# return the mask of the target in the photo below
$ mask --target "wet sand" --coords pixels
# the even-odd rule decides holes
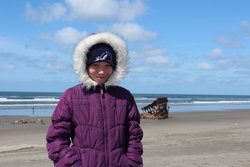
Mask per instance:
[[[236,110],[232,111],[201,112],[175,113],[170,113],[168,119],[162,120],[142,120],[141,123],[144,133],[143,143],[144,147],[144,151],[143,158],[145,167],[206,167],[246,167],[250,166],[250,110]],[[14,116],[0,116],[0,166],[17,167],[53,167],[52,163],[47,157],[47,152],[45,146],[45,137],[50,121],[50,117],[36,117]],[[29,122],[24,124],[12,124],[15,120],[23,120]],[[42,119],[45,123],[38,122],[38,119]]]

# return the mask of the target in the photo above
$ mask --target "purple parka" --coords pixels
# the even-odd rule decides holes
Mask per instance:
[[[77,44],[75,49],[74,58],[74,68],[82,83],[66,90],[60,100],[52,116],[52,125],[49,127],[46,139],[49,158],[54,162],[55,167],[142,167],[143,162],[141,156],[143,152],[141,142],[143,134],[140,124],[140,116],[136,104],[132,95],[129,91],[124,88],[115,85],[119,80],[123,78],[126,73],[127,57],[127,52],[125,42],[119,37],[111,33],[105,32],[88,36]],[[107,82],[101,86],[90,79],[86,71],[86,54],[89,48],[95,44],[100,42],[109,44],[114,50],[117,56],[117,67]]]

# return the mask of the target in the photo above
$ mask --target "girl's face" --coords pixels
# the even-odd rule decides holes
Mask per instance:
[[[98,62],[91,64],[88,68],[87,70],[88,74],[92,80],[93,80],[99,84],[104,84],[109,78],[112,74],[113,73],[113,69],[111,65],[109,63],[105,62]]]

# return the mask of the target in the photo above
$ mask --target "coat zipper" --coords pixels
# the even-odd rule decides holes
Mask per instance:
[[[103,125],[104,135],[104,149],[105,153],[104,151],[105,161],[105,166],[108,167],[109,165],[108,147],[108,142],[107,127],[107,120],[105,110],[106,110],[105,105],[105,99],[104,90],[105,88],[103,84],[100,89],[101,101],[102,107],[103,121],[104,127]]]

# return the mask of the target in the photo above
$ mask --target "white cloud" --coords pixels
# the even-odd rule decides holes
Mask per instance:
[[[250,70],[238,70],[233,72],[235,73],[233,74],[240,75],[250,76]],[[248,76],[247,78],[249,78]]]
[[[215,68],[214,65],[207,63],[202,62],[202,63],[199,64],[195,67],[193,68],[196,70],[213,70]]]
[[[51,38],[52,38],[50,34],[46,33],[41,33],[38,35],[38,39],[43,40],[51,40]]]
[[[167,49],[162,47],[159,47],[151,45],[147,45],[147,46],[141,48],[137,51],[140,56],[145,58],[146,57],[150,57],[162,55],[167,55]]]
[[[0,53],[0,62],[3,61],[5,61],[11,58],[15,57],[17,56],[13,53],[7,52],[2,52],[4,53]],[[1,48],[1,47],[0,46],[0,48]]]
[[[69,44],[74,44],[78,42],[81,39],[87,35],[87,32],[83,31],[79,31],[71,27],[66,27],[64,28],[59,30],[52,35],[50,34],[43,33],[38,36],[39,39],[44,40],[50,40],[54,41],[58,43]]]
[[[70,18],[72,19],[91,20],[106,20],[113,19],[116,13],[118,12],[119,6],[118,2],[114,0],[65,0],[69,10],[70,10]]]
[[[147,57],[145,61],[146,63],[157,66],[161,66],[163,67],[168,66],[172,67],[176,65],[175,64],[169,60],[169,58],[165,56],[162,56],[158,55],[160,56]]]
[[[49,5],[41,7],[36,11],[29,2],[28,4],[27,2],[26,7],[26,18],[31,21],[37,21],[41,23],[45,23],[50,22],[55,20],[59,20],[64,18],[66,14],[66,10],[67,10],[64,6],[58,3],[56,3]]]
[[[120,9],[119,7],[120,11],[120,15],[118,15],[118,20],[121,21],[128,21],[133,20],[137,17],[141,15],[145,12],[147,8],[144,3],[140,0],[134,0],[132,4],[129,0],[125,0],[120,2]]]
[[[57,20],[76,20],[74,19],[80,20],[103,21],[130,21],[143,14],[146,10],[146,5],[140,0],[133,0],[135,1],[127,0],[70,0],[64,0],[64,4],[56,3],[49,5],[44,6],[40,6],[37,10],[33,8],[31,4],[27,3],[26,6],[26,19],[33,21],[38,21],[41,23],[45,23]]]
[[[133,23],[119,23],[112,25],[111,30],[111,31],[121,35],[121,36],[129,41],[134,41],[132,42],[139,41],[149,41],[154,39],[157,38],[157,33],[148,31],[144,29],[144,28],[137,24]]]
[[[54,70],[58,71],[61,70],[65,71],[71,69],[69,65],[68,64],[64,62],[59,60],[54,60],[56,61],[52,61],[46,64],[44,68],[47,70]]]
[[[25,62],[27,62],[31,61],[35,59],[40,55],[41,55],[41,51],[35,48],[33,48],[28,45],[23,45],[25,44],[15,42],[6,38],[2,38],[3,40],[1,41],[0,39],[0,49],[1,51],[0,56],[0,60],[6,62],[4,63],[8,63],[12,64],[12,62],[18,62],[18,64]]]
[[[218,64],[219,66],[224,68],[227,67],[232,67],[232,60],[230,59],[220,59],[222,60],[218,60]]]
[[[129,69],[130,72],[134,72],[139,73],[147,72],[147,70],[145,68],[141,67],[137,67]]]
[[[74,44],[87,35],[87,33],[86,32],[82,32],[70,27],[65,27],[67,28],[64,28],[56,32],[54,36],[54,39],[56,42],[68,44]]]
[[[36,20],[38,16],[38,12],[34,10],[31,4],[30,3],[26,3],[25,10],[26,19],[30,20],[31,21]]]
[[[206,53],[205,56],[213,59],[217,59],[222,57],[223,51],[220,49],[216,48]]]
[[[39,69],[40,70],[42,65],[42,69],[51,70],[58,70],[58,71],[62,70],[66,71],[71,69],[71,67],[69,63],[63,60],[60,60],[57,55],[54,51],[47,48],[48,49],[39,49],[38,47],[34,47],[29,45],[25,45],[8,40],[8,39],[3,38],[1,38],[6,40],[1,41],[0,39],[0,70],[3,69],[8,70],[17,68],[27,68],[32,70],[31,68]],[[10,50],[13,52],[9,52]],[[4,50],[8,50],[8,53],[7,51]]]
[[[216,37],[214,41],[219,44],[220,44],[225,47],[228,48],[237,48],[235,49],[240,48],[245,48],[244,44],[241,43],[241,39],[233,37]]]
[[[50,50],[46,50],[44,53],[45,56],[49,58],[55,57],[55,54],[51,51]]]
[[[189,82],[192,83],[197,81],[197,78],[195,77],[188,77],[190,78],[186,78],[185,81],[185,82]]]
[[[233,61],[234,65],[235,65],[240,68],[244,68],[249,69],[250,65],[250,57],[248,56],[238,56],[234,58]]]
[[[242,21],[240,24],[243,29],[244,33],[247,33],[245,34],[250,35],[250,23],[249,23],[246,21]]]
[[[15,69],[17,67],[14,65],[10,64],[6,64],[4,65],[0,65],[0,69],[6,70]]]
[[[133,54],[133,61],[143,63],[141,64],[146,64],[151,66],[164,67],[176,67],[176,63],[168,58],[167,53],[167,49],[162,47],[152,46],[146,46],[141,48],[140,48],[134,51]]]

